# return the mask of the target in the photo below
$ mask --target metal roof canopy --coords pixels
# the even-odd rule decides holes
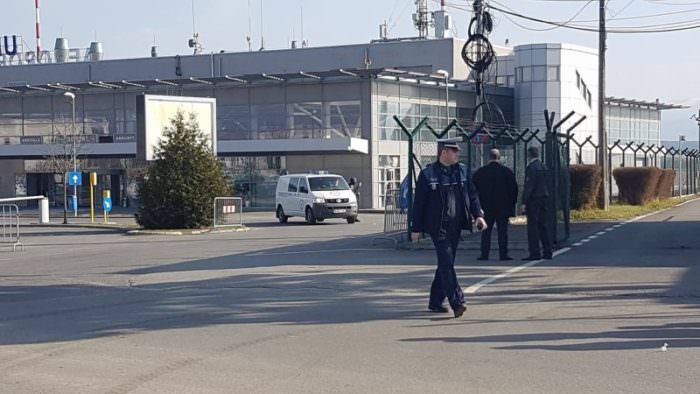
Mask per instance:
[[[690,107],[682,105],[661,103],[658,100],[653,102],[648,101],[613,97],[606,97],[605,101],[607,104],[611,104],[635,106],[653,108],[660,110],[679,109],[685,109]]]
[[[226,75],[219,77],[192,77],[140,80],[98,81],[89,81],[82,83],[73,83],[69,84],[58,82],[43,84],[0,87],[0,94],[20,94],[32,91],[50,92],[94,90],[116,90],[133,88],[143,90],[154,86],[179,88],[193,85],[210,86],[222,84],[230,84],[236,86],[241,86],[255,84],[284,83],[302,83],[308,81],[316,81],[355,78],[390,78],[396,81],[434,83],[444,82],[444,77],[425,73],[386,68],[377,69],[339,69],[324,71],[298,71],[293,73],[273,74],[262,73],[238,75]]]

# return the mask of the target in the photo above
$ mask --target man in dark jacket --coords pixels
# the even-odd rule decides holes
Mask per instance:
[[[522,260],[527,260],[552,259],[552,242],[549,228],[547,218],[550,194],[547,185],[546,168],[539,158],[539,151],[537,147],[528,147],[528,153],[529,163],[526,169],[524,190],[522,199],[523,209],[527,217],[527,229],[529,249],[529,256]],[[542,245],[542,255],[540,252],[540,241]]]
[[[508,255],[508,226],[509,218],[515,216],[515,205],[517,201],[518,188],[514,173],[508,168],[500,163],[500,153],[498,149],[492,149],[489,154],[490,163],[476,171],[473,177],[474,184],[479,194],[481,205],[485,213],[485,220],[488,227],[482,232],[481,243],[481,254],[477,260],[488,260],[491,247],[491,234],[495,222],[498,232],[498,240],[500,260],[513,260]]]
[[[459,163],[459,155],[460,149],[457,143],[459,139],[438,140],[438,161],[425,167],[419,176],[416,187],[412,220],[412,241],[418,241],[423,233],[429,234],[435,246],[438,264],[430,292],[429,312],[448,312],[447,308],[443,307],[443,301],[447,298],[453,311],[455,318],[460,317],[466,309],[464,295],[459,285],[454,267],[456,252],[462,229],[471,230],[473,219],[478,229],[486,228],[478,196],[465,166]]]

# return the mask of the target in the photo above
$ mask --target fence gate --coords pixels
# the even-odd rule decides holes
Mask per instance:
[[[216,197],[214,201],[214,227],[224,227],[243,226],[242,198],[236,197]]]
[[[11,245],[14,252],[18,246],[23,250],[23,245],[20,240],[19,207],[15,204],[0,204],[0,224],[2,228],[2,238],[0,239],[0,243]]]

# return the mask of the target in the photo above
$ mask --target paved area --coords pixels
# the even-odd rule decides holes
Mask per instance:
[[[340,220],[309,227],[297,219],[282,227],[261,214],[246,233],[173,236],[130,236],[109,230],[72,228],[27,228],[24,253],[0,252],[0,392],[33,393],[386,392],[417,392],[460,391],[512,393],[569,392],[700,393],[700,270],[697,235],[700,231],[700,201],[623,225],[604,223],[576,227],[571,245],[554,260],[521,266],[522,262],[475,262],[477,250],[460,251],[458,273],[464,289],[471,289],[469,310],[462,319],[426,313],[427,291],[435,268],[431,250],[397,250],[385,243],[374,246],[372,241],[382,224],[380,215],[363,215],[361,223],[349,225]],[[515,257],[525,255],[525,250],[513,250]]]

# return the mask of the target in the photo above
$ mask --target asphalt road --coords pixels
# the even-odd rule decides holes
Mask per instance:
[[[434,256],[431,250],[397,250],[384,242],[373,247],[372,240],[381,227],[381,215],[363,215],[362,222],[352,225],[337,220],[311,227],[296,221],[281,227],[262,216],[252,221],[250,232],[193,236],[131,236],[100,229],[27,228],[24,253],[0,249],[0,392],[19,393],[393,392],[416,393],[447,391],[532,393],[555,392],[699,393],[700,385],[700,260],[697,253],[700,230],[700,200],[623,226],[600,224],[586,226],[574,234],[573,245],[554,259],[522,267],[522,262],[475,262],[476,250],[460,251],[459,275],[463,287],[470,291],[468,312],[460,319],[426,313],[427,292],[434,269]]]

